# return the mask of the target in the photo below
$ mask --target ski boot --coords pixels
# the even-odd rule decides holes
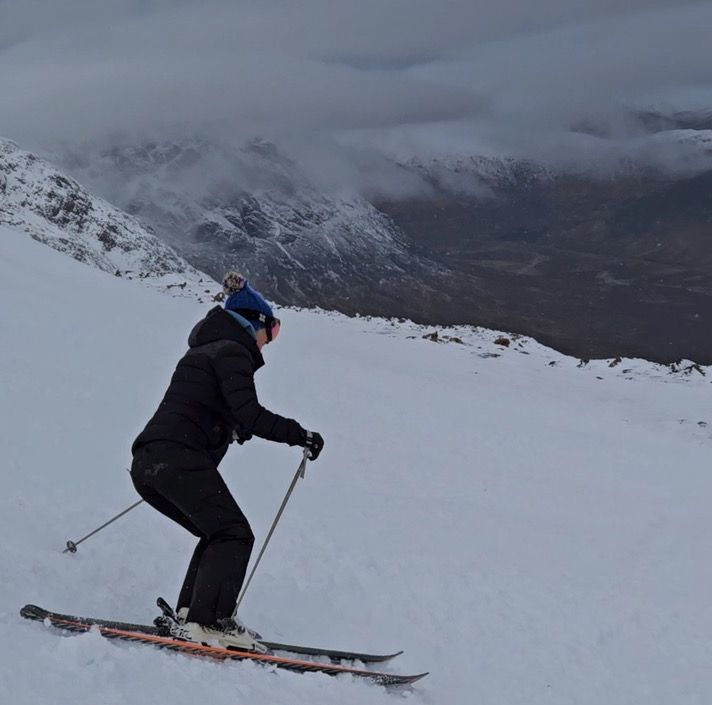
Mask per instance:
[[[249,630],[237,621],[231,618],[224,618],[217,624],[213,626],[205,626],[194,622],[176,623],[172,624],[170,629],[171,635],[175,638],[202,644],[219,647],[259,653],[266,653],[268,650],[266,646],[252,636]]]
[[[206,626],[193,622],[186,622],[188,608],[181,608],[177,614],[163,598],[159,598],[157,603],[163,614],[154,620],[155,625],[160,629],[175,638],[196,643],[259,653],[265,653],[269,650],[260,640],[261,636],[258,632],[248,629],[240,620],[232,618],[224,618],[215,626]]]

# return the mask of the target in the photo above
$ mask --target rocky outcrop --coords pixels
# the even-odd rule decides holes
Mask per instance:
[[[208,286],[217,289],[216,283],[196,269],[134,218],[86,190],[74,179],[10,141],[0,140],[0,222],[26,232],[29,236],[80,261],[117,276],[139,279],[154,286],[185,295],[204,297]]]

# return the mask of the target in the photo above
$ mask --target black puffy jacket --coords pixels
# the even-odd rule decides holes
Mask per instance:
[[[179,362],[163,399],[154,415],[132,445],[132,452],[151,441],[167,441],[179,443],[194,449],[207,452],[217,464],[222,459],[233,436],[233,430],[239,430],[240,434],[250,433],[265,439],[291,445],[304,445],[307,432],[295,421],[273,413],[261,406],[258,401],[254,384],[254,373],[265,363],[253,337],[229,314],[217,305],[194,328],[189,337],[189,349]]]

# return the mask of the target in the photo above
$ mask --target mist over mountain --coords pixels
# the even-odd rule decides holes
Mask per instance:
[[[623,7],[611,0],[545,0],[534,6],[521,0],[506,0],[495,7],[483,0],[395,0],[388,3],[309,0],[292,7],[278,0],[233,3],[225,0],[111,0],[97,5],[86,0],[69,0],[59,8],[49,0],[4,0],[0,5],[0,133],[29,148],[95,140],[106,146],[197,137],[240,144],[258,138],[301,149],[331,181],[344,186],[359,186],[362,174],[376,170],[384,153],[403,159],[453,153],[595,161],[604,144],[587,149],[576,137],[581,124],[591,124],[611,137],[609,148],[622,153],[644,131],[634,116],[640,111],[677,112],[712,108],[712,80],[708,67],[710,4],[667,0],[632,0]]]
[[[228,268],[239,266],[277,302],[334,309],[349,313],[406,317],[422,323],[479,325],[525,333],[579,358],[637,356],[665,362],[685,358],[709,361],[712,339],[707,323],[712,299],[712,240],[709,232],[710,132],[674,127],[639,140],[641,156],[669,150],[686,155],[675,172],[642,156],[637,162],[622,160],[606,171],[568,168],[511,158],[455,157],[389,163],[409,189],[363,195],[312,180],[305,169],[276,146],[263,140],[239,149],[207,142],[147,144],[140,149],[113,149],[66,160],[72,172],[149,225],[196,267],[218,278]]]
[[[435,264],[411,251],[390,219],[359,194],[324,189],[311,182],[300,166],[267,142],[253,142],[242,148],[202,141],[183,143],[146,144],[139,148],[114,149],[67,159],[68,168],[123,208],[143,221],[195,266],[220,280],[227,269],[238,268],[275,300],[281,303],[342,309],[350,313],[386,311],[406,292],[426,297],[435,291],[427,282]]]
[[[240,267],[278,302],[332,308],[346,312],[408,317],[420,322],[481,324],[526,333],[579,357],[639,355],[662,361],[685,357],[710,361],[710,230],[708,188],[712,164],[712,82],[708,59],[710,3],[634,0],[623,9],[611,0],[548,0],[533,5],[517,0],[492,5],[480,0],[397,0],[388,3],[311,0],[291,8],[278,0],[233,3],[225,0],[114,0],[100,4],[71,0],[60,8],[46,0],[4,0],[0,7],[0,134],[52,159],[96,193],[131,213],[196,267],[218,278],[227,267]]]

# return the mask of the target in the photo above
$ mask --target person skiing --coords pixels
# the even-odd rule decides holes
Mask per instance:
[[[319,433],[306,431],[297,421],[273,413],[259,404],[254,383],[254,374],[264,363],[262,348],[277,339],[281,324],[268,303],[239,273],[229,271],[223,280],[224,308],[215,305],[191,331],[186,354],[180,359],[160,406],[133,443],[131,477],[137,491],[146,502],[199,538],[178,597],[175,619],[166,620],[173,636],[191,641],[217,643],[223,646],[265,652],[256,632],[249,630],[232,614],[244,579],[254,541],[252,529],[217,469],[231,442],[243,443],[255,435],[263,439],[308,448],[310,460],[316,460],[325,444]]]

